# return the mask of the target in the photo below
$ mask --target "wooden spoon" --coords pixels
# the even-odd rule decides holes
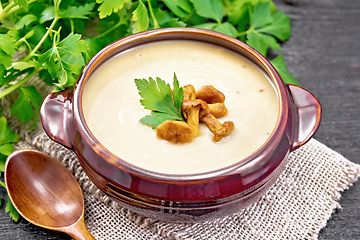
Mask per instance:
[[[73,238],[79,240],[94,239],[85,226],[84,217],[84,203],[82,191],[77,181],[68,169],[55,159],[38,151],[27,149],[14,151],[8,158],[5,167],[5,173],[4,177],[9,197],[20,215],[33,224],[54,231],[66,233]]]

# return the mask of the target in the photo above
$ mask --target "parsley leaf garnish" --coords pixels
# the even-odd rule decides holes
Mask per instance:
[[[162,123],[167,120],[176,120],[185,121],[181,113],[181,106],[184,99],[183,90],[179,85],[176,75],[174,73],[173,84],[173,91],[171,91],[171,87],[163,80],[157,77],[155,82],[150,76],[148,80],[144,79],[135,79],[135,83],[139,92],[139,95],[143,98],[139,101],[145,108],[153,111],[151,114],[144,117],[139,121],[145,125],[152,126],[153,129],[155,129]]]

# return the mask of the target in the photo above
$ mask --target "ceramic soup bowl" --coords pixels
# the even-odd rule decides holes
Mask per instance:
[[[309,92],[301,87],[285,84],[269,61],[255,50],[242,42],[222,34],[206,30],[191,28],[170,28],[148,31],[128,36],[110,44],[103,49],[92,58],[83,70],[75,88],[52,93],[45,99],[41,108],[41,118],[44,129],[50,138],[75,152],[83,169],[93,183],[100,189],[124,207],[143,215],[153,218],[169,221],[186,222],[203,221],[228,215],[257,201],[278,178],[286,166],[289,153],[304,145],[315,133],[319,127],[321,115],[321,106],[317,99]],[[148,159],[150,168],[137,165],[123,157],[119,157],[107,148],[92,131],[84,115],[83,100],[85,85],[99,67],[106,66],[109,59],[145,45],[176,41],[180,40],[201,43],[221,48],[245,59],[265,75],[274,90],[276,97],[276,103],[278,108],[274,125],[265,140],[254,150],[245,156],[241,156],[234,162],[224,166],[206,169],[202,172],[172,172],[168,173],[161,170],[152,169],[151,161],[156,159]],[[128,147],[124,141],[120,143],[118,148],[126,149],[134,146],[130,139],[137,136],[123,135],[118,135],[115,137],[129,142]],[[123,93],[116,97],[121,101],[126,99],[127,95]],[[147,131],[155,131],[148,127],[139,123]],[[118,71],[125,70],[125,65],[119,65]],[[155,137],[153,141],[161,141]],[[130,61],[130,67],[135,64]],[[106,123],[98,122],[100,126]],[[240,129],[239,134],[245,130]]]

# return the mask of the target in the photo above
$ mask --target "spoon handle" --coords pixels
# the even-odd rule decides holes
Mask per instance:
[[[82,216],[75,224],[66,228],[63,232],[67,233],[70,236],[75,240],[96,240],[91,234],[88,230],[85,224],[84,220],[84,216]]]

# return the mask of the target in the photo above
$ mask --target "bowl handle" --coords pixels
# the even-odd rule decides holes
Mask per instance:
[[[50,93],[44,100],[40,109],[40,116],[41,122],[45,131],[50,138],[55,141],[72,150],[72,142],[70,134],[75,132],[74,122],[73,118],[72,107],[72,91],[69,89],[62,90],[64,91]]]
[[[292,151],[298,148],[303,145],[311,139],[314,135],[318,129],[320,124],[322,108],[318,100],[308,91],[301,87],[288,84],[294,102],[295,112],[297,122],[295,125],[295,131],[299,131],[295,134],[295,138],[293,141]]]

